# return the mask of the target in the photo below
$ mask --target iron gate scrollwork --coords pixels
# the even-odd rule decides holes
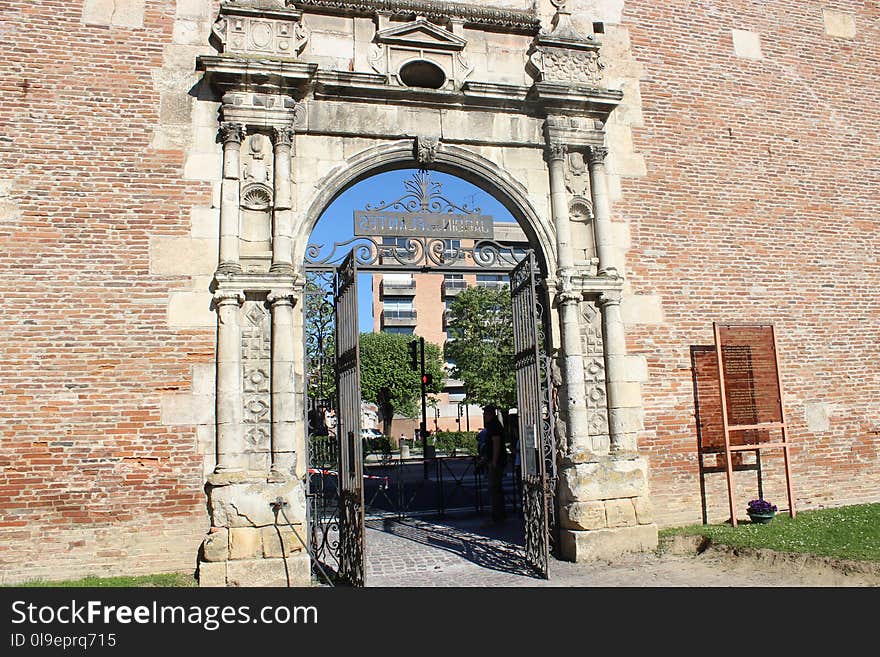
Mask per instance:
[[[352,251],[336,271],[335,282],[336,355],[337,417],[338,488],[339,500],[339,576],[342,581],[353,586],[365,586],[363,462],[361,440],[361,391],[359,373],[359,343],[357,289],[357,269],[355,255]]]
[[[554,498],[556,465],[553,432],[553,413],[548,361],[543,355],[543,309],[539,301],[536,286],[537,266],[534,251],[529,251],[526,256],[510,273],[510,281],[513,316],[515,361],[521,465],[526,561],[540,577],[547,578],[551,543],[551,530],[554,524],[555,510]]]

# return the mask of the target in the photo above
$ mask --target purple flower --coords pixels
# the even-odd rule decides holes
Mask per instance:
[[[747,511],[751,513],[765,514],[769,513],[773,513],[777,511],[777,506],[772,504],[768,501],[761,499],[757,499],[749,501]]]

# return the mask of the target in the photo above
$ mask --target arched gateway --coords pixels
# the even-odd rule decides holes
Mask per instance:
[[[604,125],[623,93],[602,88],[598,42],[575,31],[562,2],[558,3],[553,32],[539,33],[536,18],[528,11],[478,9],[461,4],[389,2],[225,2],[215,28],[220,54],[198,58],[207,83],[221,99],[219,133],[223,148],[219,265],[212,284],[217,315],[216,468],[207,485],[212,528],[201,548],[199,569],[201,585],[308,585],[311,566],[305,543],[307,516],[305,489],[307,433],[303,352],[303,304],[308,237],[322,212],[344,189],[376,172],[415,165],[456,174],[486,190],[505,205],[526,233],[540,266],[549,309],[549,353],[553,356],[559,402],[553,463],[559,523],[559,556],[572,560],[607,558],[619,552],[654,548],[658,536],[647,503],[646,465],[636,449],[640,401],[630,393],[623,369],[625,339],[619,308],[623,279],[618,269],[604,173]],[[530,84],[515,85],[477,79],[468,61],[470,48],[501,32],[528,55]],[[353,24],[350,70],[335,69],[330,58],[309,57],[307,44],[330,38],[330,27]],[[358,261],[352,254],[337,271],[339,297],[343,299]],[[357,570],[358,546],[349,544],[351,562]],[[538,263],[515,274],[525,280]]]

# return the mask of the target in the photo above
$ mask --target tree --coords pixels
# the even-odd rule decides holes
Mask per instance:
[[[478,286],[463,290],[450,304],[447,327],[450,338],[445,347],[446,360],[454,363],[450,376],[464,382],[467,402],[483,406],[492,405],[499,407],[505,413],[516,405],[516,390],[513,335],[513,321],[509,288],[487,288]]]
[[[391,422],[395,413],[413,417],[420,413],[420,374],[410,367],[409,344],[417,336],[384,333],[361,333],[360,338],[360,367],[362,399],[379,405],[383,421],[383,433],[390,435]],[[445,374],[439,346],[425,342],[425,371],[433,377],[432,384],[427,388],[427,392],[435,393],[442,392]]]
[[[308,396],[314,405],[308,409],[310,432],[326,435],[327,429],[324,423],[323,406],[335,397],[335,316],[332,292],[328,280],[315,278],[307,280],[305,292],[305,320]]]

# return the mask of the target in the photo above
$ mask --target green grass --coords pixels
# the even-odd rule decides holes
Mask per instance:
[[[676,535],[696,535],[708,537],[714,543],[737,547],[774,550],[779,552],[802,553],[848,560],[871,561],[880,561],[880,504],[867,504],[798,512],[794,520],[785,512],[779,512],[770,524],[752,524],[744,521],[735,528],[729,525],[696,525],[661,529],[660,534],[661,540]]]
[[[50,581],[36,580],[14,585],[24,587],[68,587],[72,588],[89,587],[117,587],[121,588],[132,587],[196,587],[196,581],[191,574],[170,573],[140,576],[99,577],[93,576],[75,580],[68,580]]]

